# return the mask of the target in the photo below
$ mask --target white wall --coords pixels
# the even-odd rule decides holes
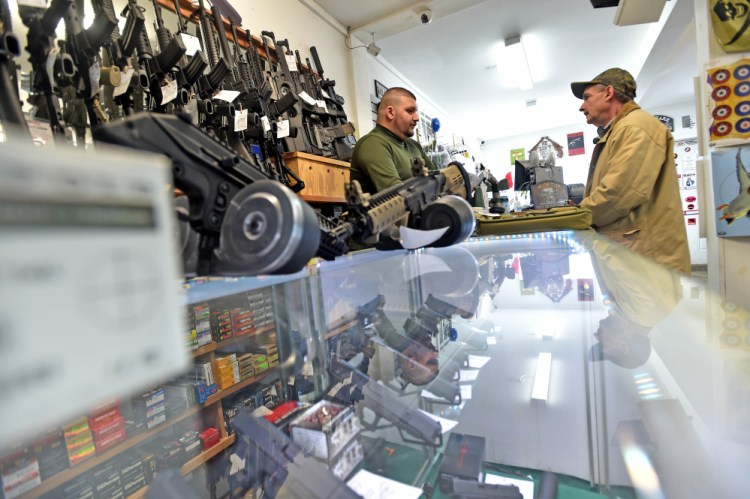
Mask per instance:
[[[541,128],[533,133],[491,140],[487,140],[482,148],[481,156],[483,162],[497,178],[503,178],[507,172],[515,172],[510,160],[510,153],[512,149],[524,148],[528,159],[528,152],[542,137],[546,136],[561,145],[564,151],[563,157],[556,160],[556,164],[563,167],[564,180],[567,184],[578,183],[586,183],[589,164],[594,145],[593,140],[596,136],[596,128],[586,123],[582,114],[580,123],[570,125],[565,127],[550,129]],[[688,115],[695,117],[694,103],[687,102],[681,104],[660,108],[646,109],[653,114],[663,114],[675,118],[675,130],[673,134],[675,139],[690,138],[696,138],[696,128],[688,129],[682,127],[681,116]],[[584,137],[585,154],[572,156],[568,155],[567,134],[583,131]]]

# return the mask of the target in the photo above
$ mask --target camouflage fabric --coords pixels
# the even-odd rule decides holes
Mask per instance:
[[[601,84],[607,86],[612,85],[614,89],[623,93],[635,99],[636,94],[636,83],[633,77],[628,71],[618,68],[610,68],[589,81],[571,83],[571,88],[575,96],[582,100],[584,90],[588,87],[595,84]]]

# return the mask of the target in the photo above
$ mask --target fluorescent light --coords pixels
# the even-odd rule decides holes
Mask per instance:
[[[551,362],[552,360],[551,353],[541,352],[538,356],[537,366],[532,389],[531,398],[538,400],[547,401],[549,388],[551,369]]]
[[[505,39],[505,58],[509,66],[503,69],[512,73],[518,87],[522,90],[528,90],[532,88],[533,83],[524,46],[520,35]]]

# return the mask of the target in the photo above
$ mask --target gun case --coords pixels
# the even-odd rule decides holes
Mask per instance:
[[[474,235],[501,235],[564,230],[583,230],[591,227],[592,217],[590,210],[574,206],[565,206],[542,209],[514,212],[503,214],[491,214],[479,209],[474,210],[477,221]]]

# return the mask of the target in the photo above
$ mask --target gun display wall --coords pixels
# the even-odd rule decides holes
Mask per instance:
[[[171,114],[183,113],[207,133],[223,141],[273,177],[287,184],[280,153],[298,151],[347,161],[351,156],[354,128],[343,109],[344,99],[335,92],[335,81],[326,78],[315,46],[309,50],[314,64],[291,47],[287,40],[276,40],[273,32],[263,31],[260,40],[243,28],[241,16],[226,2],[217,2],[209,8],[201,0],[196,8],[187,0],[127,0],[121,13],[111,0],[92,0],[89,6],[82,0],[53,0],[46,2],[18,1],[19,16],[27,32],[25,52],[20,49],[23,43],[10,29],[10,12],[4,4],[2,61],[9,74],[3,78],[2,122],[24,127],[19,103],[10,96],[19,94],[14,65],[26,57],[31,65],[28,92],[31,117],[48,122],[55,141],[83,142],[86,131],[137,112],[148,111]],[[92,9],[94,18],[84,30],[84,9]],[[58,26],[63,22],[65,36],[58,39]],[[172,30],[166,25],[165,10],[174,24]]]
[[[354,126],[348,121],[333,80],[326,78],[316,47],[309,48],[314,64],[268,30],[255,39],[242,25],[240,14],[224,0],[213,0],[210,10],[203,0],[194,5],[187,0],[128,1],[116,10],[113,0],[50,0],[19,0],[18,12],[27,33],[24,54],[21,40],[13,34],[7,0],[1,0],[3,5],[0,44],[0,119],[8,140],[32,142],[44,127],[47,141],[83,147],[91,137],[99,150],[107,143],[169,156],[173,164],[174,187],[186,195],[175,202],[181,231],[179,238],[186,275],[249,275],[297,272],[315,255],[329,260],[349,252],[348,241],[392,242],[391,247],[400,247],[400,226],[416,229],[452,228],[434,245],[449,245],[469,237],[474,221],[469,205],[457,198],[471,196],[462,168],[427,173],[420,165],[415,165],[415,178],[376,196],[356,195],[359,185],[347,186],[348,210],[335,220],[318,213],[297,195],[306,185],[284,162],[283,154],[300,152],[343,161],[351,158]],[[30,67],[27,80],[16,66],[27,56]],[[20,97],[28,93],[29,119],[25,118]],[[167,27],[167,18],[173,18],[175,33]],[[88,20],[84,13],[89,7],[93,13]]]

